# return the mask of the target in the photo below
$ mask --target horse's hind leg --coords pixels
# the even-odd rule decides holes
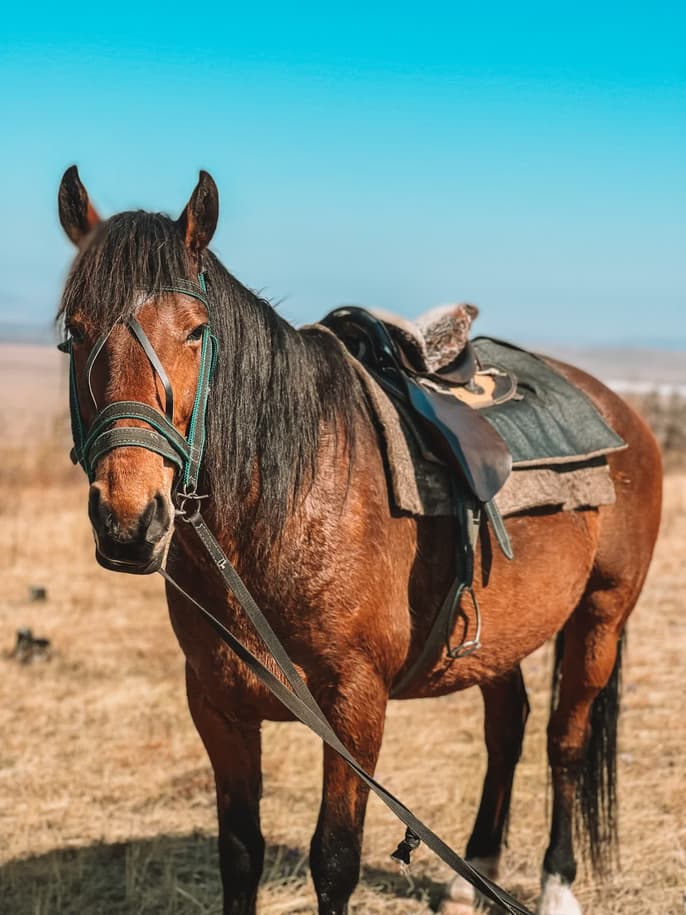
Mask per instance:
[[[621,631],[628,611],[621,612],[626,606],[626,596],[616,590],[600,591],[588,593],[568,622],[558,642],[556,669],[559,673],[556,701],[548,727],[548,753],[553,785],[553,807],[550,843],[545,854],[541,895],[537,911],[541,915],[580,915],[581,910],[571,890],[576,874],[576,863],[573,846],[573,822],[575,805],[578,797],[582,817],[587,830],[592,864],[600,869],[611,851],[614,840],[614,821],[616,734],[621,656]],[[619,612],[612,612],[613,603]]]
[[[568,367],[558,366],[562,373],[576,383],[594,400],[611,426],[630,447],[607,457],[616,492],[616,503],[598,508],[599,536],[592,572],[584,595],[565,626],[560,664],[561,678],[554,680],[554,704],[548,728],[548,753],[553,785],[553,813],[550,842],[544,858],[542,893],[537,910],[540,915],[577,915],[581,910],[570,889],[576,870],[572,841],[573,812],[577,797],[583,823],[588,834],[592,864],[602,864],[602,854],[612,847],[616,737],[621,655],[617,649],[627,619],[638,599],[650,562],[660,522],[662,477],[659,449],[646,424],[613,394],[586,375]]]
[[[348,910],[348,900],[359,879],[362,832],[369,789],[334,751],[324,746],[324,763],[323,794],[317,826],[311,843],[310,856],[311,871],[318,898],[320,915],[345,915]],[[334,730],[344,744],[370,774],[374,772],[382,738],[388,690],[375,673],[359,666],[346,673],[345,689],[335,695],[331,701],[321,701],[321,705]]]
[[[261,790],[261,743],[259,723],[247,725],[233,723],[207,702],[191,669],[187,664],[187,687],[189,706],[194,723],[208,752],[215,776],[219,830],[219,859],[224,897],[223,915],[254,915],[256,908],[257,889],[263,866],[265,844],[260,830],[259,805]]]
[[[467,860],[488,877],[496,879],[503,840],[506,833],[514,774],[520,755],[529,706],[521,669],[517,667],[505,678],[481,686],[484,703],[484,727],[488,761],[479,809],[466,852]],[[457,875],[450,883],[440,911],[445,915],[468,915],[480,901],[472,885]]]

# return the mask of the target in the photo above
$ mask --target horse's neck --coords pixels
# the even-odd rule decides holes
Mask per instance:
[[[255,459],[255,484],[247,502],[234,514],[227,510],[218,518],[211,509],[211,492],[208,516],[211,526],[227,554],[252,587],[262,590],[266,587],[278,591],[285,580],[295,583],[302,576],[310,575],[309,570],[327,562],[327,557],[339,547],[340,531],[350,507],[355,467],[351,465],[351,455],[356,466],[367,461],[371,441],[376,439],[367,412],[359,407],[348,410],[345,419],[339,414],[318,430],[319,445],[314,478],[292,496],[286,522],[282,530],[271,529],[266,521],[253,511],[257,502],[261,484]],[[311,349],[309,363],[315,390],[322,392],[324,385],[331,386],[332,360],[334,371],[349,372],[349,365],[342,349],[332,348],[330,333],[311,333],[301,336],[304,346]],[[289,408],[280,419],[285,423],[312,416],[303,400],[312,394],[312,390],[305,392],[295,385],[288,388]],[[180,533],[186,560],[198,566],[198,574],[206,566],[200,555],[201,549],[191,532],[181,529]],[[317,348],[327,348],[327,360],[317,359]],[[293,434],[305,434],[313,432],[299,427],[292,430]],[[349,447],[354,440],[357,445],[352,456]],[[363,401],[362,388],[358,387],[359,402]],[[233,526],[235,518],[241,518],[239,528]],[[282,384],[279,388],[282,398],[286,389]],[[327,365],[325,371],[320,368],[317,378],[317,366]],[[287,334],[299,333],[290,327]],[[354,428],[349,428],[352,414]],[[353,384],[360,385],[356,376]]]

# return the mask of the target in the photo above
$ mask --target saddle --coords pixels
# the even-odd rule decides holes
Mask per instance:
[[[388,394],[405,420],[419,432],[429,450],[455,471],[478,503],[488,504],[506,482],[512,469],[512,457],[505,441],[474,407],[474,399],[486,398],[486,402],[496,403],[515,395],[516,383],[507,373],[481,367],[468,338],[469,327],[479,311],[472,305],[458,305],[431,312],[416,323],[382,312],[373,312],[357,307],[344,307],[332,311],[320,322],[331,330]]]
[[[388,314],[351,307],[336,309],[320,322],[341,341],[357,365],[384,447],[391,495],[409,492],[411,505],[396,499],[395,505],[414,516],[447,515],[458,518],[454,582],[437,611],[419,655],[392,686],[391,696],[400,696],[443,649],[450,660],[470,655],[481,646],[481,617],[478,599],[473,587],[475,550],[483,519],[487,520],[505,557],[514,558],[498,502],[526,476],[535,472],[534,497],[516,510],[545,505],[560,508],[611,504],[615,496],[604,455],[627,446],[605,421],[589,398],[539,357],[509,344],[483,337],[470,342],[467,333],[478,310],[467,304],[434,311],[415,323]],[[462,614],[466,627],[458,644],[450,644],[458,613]],[[595,474],[592,482],[587,475],[590,468]],[[595,482],[605,484],[590,492]]]

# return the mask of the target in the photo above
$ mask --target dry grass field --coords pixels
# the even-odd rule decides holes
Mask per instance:
[[[213,789],[208,762],[185,708],[182,658],[168,623],[160,579],[122,576],[102,570],[95,564],[85,505],[86,481],[68,466],[65,423],[54,425],[54,409],[33,410],[40,387],[33,382],[2,405],[3,427],[16,423],[0,454],[0,736],[0,915],[209,915],[220,912]],[[683,593],[686,582],[686,473],[677,470],[667,476],[662,531],[649,580],[630,625],[625,667],[619,762],[621,869],[599,885],[582,865],[577,887],[585,915],[676,915],[686,910],[686,720],[683,713],[686,630]],[[457,849],[463,849],[475,812],[484,766],[480,695],[473,691],[436,700],[391,704],[378,773],[382,781]],[[321,751],[317,740],[298,725],[265,725],[263,825],[269,849],[258,910],[265,915],[315,913],[315,899],[307,867],[307,849],[318,809]],[[530,905],[535,902],[541,858],[547,841],[547,784],[545,734],[551,664],[551,646],[545,646],[524,663],[532,710],[523,756],[516,779],[509,842],[501,881]],[[449,873],[425,847],[414,856],[411,884],[388,859],[404,830],[375,798],[371,800],[365,835],[362,883],[353,897],[352,912],[385,915],[429,913]],[[23,665],[12,654],[16,631],[24,626],[52,641],[52,657]],[[51,361],[43,378],[60,390],[60,368]],[[17,448],[29,426],[34,434],[29,454]],[[46,587],[45,599],[31,599],[30,588]]]

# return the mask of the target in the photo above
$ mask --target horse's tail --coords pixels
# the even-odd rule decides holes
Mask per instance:
[[[589,726],[589,736],[577,781],[576,802],[576,835],[588,857],[594,871],[602,875],[618,856],[618,841],[616,812],[617,760],[617,730],[620,706],[622,654],[625,641],[624,632],[617,643],[616,659],[609,681],[596,697],[591,708]],[[557,704],[564,643],[564,629],[556,638],[553,677],[552,708]]]

